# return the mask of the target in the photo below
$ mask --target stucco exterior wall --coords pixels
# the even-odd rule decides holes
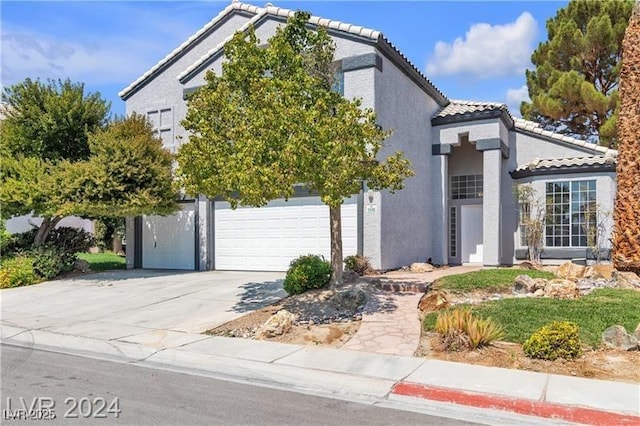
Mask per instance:
[[[178,81],[177,76],[188,67],[229,36],[251,18],[246,15],[235,13],[224,21],[207,37],[201,40],[153,79],[130,96],[126,101],[126,111],[127,115],[134,112],[145,114],[149,111],[164,108],[171,108],[172,114],[172,120],[173,138],[186,138],[186,132],[179,123],[186,116],[186,104],[183,99],[183,85]]]
[[[437,192],[432,186],[431,148],[431,129],[430,118],[438,109],[437,103],[389,60],[383,56],[382,72],[376,70],[375,81],[375,105],[381,127],[394,130],[380,154],[380,160],[399,150],[411,161],[415,175],[405,181],[406,188],[394,194],[384,191],[380,193],[381,229],[382,239],[380,266],[384,269],[399,267],[414,262],[423,262],[432,257],[432,217],[439,212],[438,203],[433,201]]]
[[[516,131],[512,131],[510,137],[513,143],[510,154],[511,158],[510,166],[514,169],[518,166],[523,165],[535,159],[551,159],[577,157],[582,157],[595,155],[593,150],[572,145],[558,141],[556,142],[526,134]]]

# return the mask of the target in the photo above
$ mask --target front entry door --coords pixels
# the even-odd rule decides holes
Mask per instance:
[[[482,205],[463,205],[461,208],[460,226],[461,248],[461,263],[483,263],[483,210]]]

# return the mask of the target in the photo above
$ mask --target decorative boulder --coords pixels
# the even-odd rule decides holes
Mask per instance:
[[[608,328],[602,333],[602,340],[605,345],[611,348],[627,351],[638,350],[638,340],[635,336],[628,333],[622,325],[615,325]]]
[[[434,270],[434,266],[428,263],[412,263],[410,267],[410,271],[415,273],[419,273],[430,272]]]
[[[548,297],[560,299],[572,299],[578,297],[579,293],[578,289],[575,282],[565,279],[556,279],[548,281],[548,282],[544,289],[544,295]]]
[[[517,294],[522,294],[533,293],[540,289],[544,289],[547,283],[547,280],[540,278],[533,278],[527,275],[522,274],[516,277],[514,281],[514,286],[513,291]]]
[[[640,323],[639,323],[636,328],[633,335],[640,343]]]
[[[329,304],[339,310],[351,310],[355,311],[358,307],[363,306],[366,302],[367,298],[365,292],[358,288],[351,288],[351,289],[335,293],[329,300]]]
[[[255,335],[256,339],[269,338],[282,335],[288,332],[291,328],[296,319],[295,315],[286,310],[281,310],[272,316],[257,330]]]
[[[449,302],[446,296],[443,292],[439,291],[434,291],[436,292],[425,293],[421,298],[418,304],[418,309],[422,312],[435,311],[444,309],[449,306]]]
[[[613,265],[609,264],[595,264],[597,265],[588,266],[585,270],[583,276],[585,278],[592,278],[596,279],[603,278],[607,280],[611,278],[614,271]]]
[[[81,259],[77,259],[74,263],[74,269],[83,273],[89,272],[90,270],[90,266],[88,262],[88,261]]]
[[[352,270],[345,270],[342,275],[342,279],[344,283],[355,283],[360,277],[360,275],[356,272]]]
[[[576,280],[583,277],[586,269],[586,266],[578,265],[572,262],[567,262],[558,267],[555,275],[559,278],[569,280]]]
[[[517,294],[522,294],[531,293],[535,291],[535,282],[530,276],[522,274],[524,275],[519,275],[515,278],[513,291]]]
[[[631,272],[613,271],[612,278],[615,282],[617,288],[628,289],[640,289],[640,278],[636,273]]]

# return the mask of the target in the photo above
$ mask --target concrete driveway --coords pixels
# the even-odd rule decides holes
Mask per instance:
[[[3,330],[16,329],[40,330],[53,333],[103,340],[114,340],[151,345],[174,346],[194,341],[194,333],[199,333],[274,302],[285,296],[282,286],[283,273],[253,272],[177,272],[133,270],[107,272],[0,291],[1,323]]]

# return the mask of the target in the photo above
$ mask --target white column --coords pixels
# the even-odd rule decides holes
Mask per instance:
[[[500,149],[492,149],[483,151],[483,177],[484,181],[483,196],[483,264],[486,266],[496,266],[500,264],[501,222],[500,217],[501,172],[502,160],[502,154]]]
[[[210,202],[205,196],[196,201],[196,206],[198,213],[198,248],[199,252],[197,270],[204,271],[210,269],[211,262],[209,261],[211,254],[210,246],[211,242],[209,237],[211,233],[210,226],[210,207],[209,209]]]

